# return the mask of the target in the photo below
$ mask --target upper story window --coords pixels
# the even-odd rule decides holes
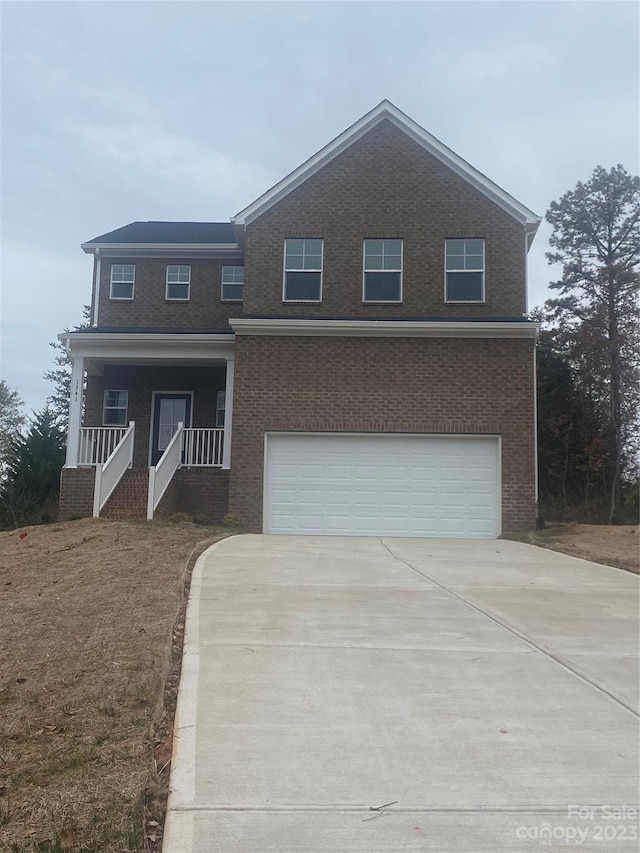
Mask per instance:
[[[283,302],[320,302],[322,298],[322,273],[323,241],[319,239],[286,239],[285,245],[284,281],[283,296]]]
[[[391,302],[398,303],[402,301],[402,240],[392,239],[366,239],[364,245],[363,302]]]
[[[103,417],[103,425],[110,426],[126,426],[127,422],[128,396],[128,391],[124,390],[104,390]]]
[[[242,302],[243,298],[244,270],[244,266],[222,266],[221,291],[221,300],[229,302]]]
[[[447,239],[446,244],[445,273],[445,302],[484,302],[484,274],[485,270],[484,259],[484,239]]]
[[[135,272],[135,265],[111,264],[110,297],[112,299],[132,300],[134,296]]]
[[[167,265],[166,280],[166,300],[188,301],[190,297],[190,278],[191,268],[187,265]]]

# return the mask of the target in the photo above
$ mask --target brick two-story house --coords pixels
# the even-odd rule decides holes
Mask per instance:
[[[532,527],[535,519],[536,484],[535,415],[535,324],[527,319],[526,260],[539,218],[385,100],[227,223],[135,222],[82,244],[94,257],[91,328],[62,335],[73,363],[67,461],[61,482],[61,513],[150,518],[180,511],[219,520],[228,510],[239,516],[248,532],[491,537]]]

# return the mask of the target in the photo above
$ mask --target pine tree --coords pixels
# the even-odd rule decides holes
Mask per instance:
[[[60,473],[65,460],[65,437],[57,422],[56,416],[49,408],[35,414],[25,435],[18,434],[11,443],[0,485],[0,525],[13,528],[27,524],[53,520],[56,511],[55,505],[59,490]]]
[[[552,251],[547,255],[549,262],[563,264],[563,278],[549,286],[560,294],[545,305],[556,322],[559,339],[577,373],[579,383],[588,393],[605,428],[608,461],[609,523],[615,521],[620,507],[621,486],[625,472],[634,462],[633,441],[637,433],[638,373],[639,364],[638,343],[640,338],[637,305],[640,252],[640,179],[627,173],[621,164],[608,171],[599,165],[585,184],[581,182],[558,201],[552,203],[546,218],[554,229],[550,242]]]

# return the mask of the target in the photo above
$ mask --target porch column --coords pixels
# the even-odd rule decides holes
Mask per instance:
[[[84,358],[78,356],[72,360],[72,370],[70,386],[70,399],[68,423],[66,467],[76,468],[78,464],[80,433],[82,416],[84,371]]]
[[[234,358],[228,358],[226,362],[225,408],[224,432],[222,469],[230,469],[231,465],[231,447],[232,429],[233,407],[234,377],[234,368],[235,362]]]

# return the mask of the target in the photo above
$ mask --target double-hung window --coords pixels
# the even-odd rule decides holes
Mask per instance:
[[[103,417],[103,425],[108,426],[126,426],[127,422],[128,396],[128,391],[124,390],[104,390]]]
[[[398,303],[402,301],[402,240],[394,239],[366,239],[364,243],[363,302],[387,302]]]
[[[243,298],[244,270],[244,266],[225,266],[222,267],[221,290],[221,300],[229,302],[242,302]]]
[[[135,272],[135,266],[131,264],[111,264],[110,297],[112,299],[132,300],[134,296]]]
[[[445,302],[484,302],[485,296],[484,292],[485,288],[484,281],[485,272],[484,251],[484,239],[447,239],[446,243],[445,274]]]
[[[319,239],[286,239],[285,244],[283,302],[320,302],[322,298],[322,275],[323,241]]]
[[[226,394],[227,393],[223,390],[217,392],[216,399],[216,428],[223,428],[225,423]]]
[[[188,301],[190,297],[190,281],[191,267],[187,265],[167,265],[166,274],[166,299],[176,301]]]

